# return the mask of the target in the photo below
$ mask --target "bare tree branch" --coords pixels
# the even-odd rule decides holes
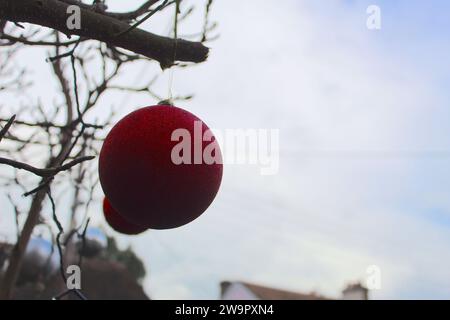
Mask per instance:
[[[1,129],[0,134],[0,142],[7,133],[9,130],[12,124],[14,123],[15,119],[15,117],[17,116],[13,115],[4,127]]]
[[[80,9],[81,13],[82,29],[69,30],[63,17],[67,17],[67,12],[68,4],[57,0],[3,0],[0,4],[0,19],[16,22],[25,22],[39,25],[49,27],[69,35],[78,35],[78,36],[97,40],[135,52],[160,62],[163,69],[171,66],[177,61],[193,62],[197,63],[205,61],[208,55],[209,49],[199,42],[195,42],[179,39],[174,39],[157,35],[140,29],[133,29],[117,37],[117,35],[131,28],[127,23],[111,17],[83,8]],[[173,50],[175,41],[177,41],[175,59]]]
[[[18,37],[6,34],[0,34],[0,38],[2,39],[9,40],[11,44],[13,44],[17,42],[27,45],[34,46],[45,46],[62,47],[66,47],[75,44],[75,43],[80,40],[72,40],[64,42],[55,42],[39,40],[36,41],[30,40],[25,37]]]
[[[68,170],[74,166],[82,162],[92,160],[96,157],[93,156],[87,156],[78,158],[64,165],[57,167],[46,168],[42,169],[34,167],[28,164],[9,159],[4,158],[0,156],[0,164],[5,164],[13,167],[19,169],[25,170],[41,177],[51,177],[55,175],[60,172]]]
[[[129,21],[134,20],[140,16],[146,13],[150,8],[153,5],[161,0],[146,0],[140,7],[135,10],[127,12],[121,13],[104,11],[100,11],[104,15],[117,19],[125,21]],[[71,5],[77,5],[85,9],[94,10],[99,11],[98,8],[94,5],[85,4],[78,0],[59,0]]]

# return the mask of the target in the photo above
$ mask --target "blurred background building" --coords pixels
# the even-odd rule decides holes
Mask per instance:
[[[225,281],[221,283],[221,299],[224,300],[334,300],[338,299],[347,300],[369,300],[368,289],[358,283],[349,284],[342,292],[342,296],[340,297],[334,298],[321,295],[315,292],[305,293],[295,292],[268,287],[245,282],[239,281]]]

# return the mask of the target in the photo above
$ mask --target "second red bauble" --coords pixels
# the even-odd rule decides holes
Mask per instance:
[[[203,162],[194,164],[194,144],[196,140],[198,149],[198,130],[200,122],[200,136],[209,129],[199,118],[185,110],[173,106],[163,105],[141,108],[129,114],[116,124],[106,138],[99,157],[99,176],[104,193],[114,207],[124,219],[138,226],[154,229],[166,229],[175,228],[186,224],[197,218],[207,209],[214,199],[220,186],[222,175],[222,165],[220,160],[210,164]],[[183,129],[191,135],[192,159],[192,164],[175,164],[171,156],[173,148],[181,142],[172,140],[172,135],[176,129]],[[214,137],[208,141],[200,141],[200,149],[213,148],[218,152],[214,155],[221,160],[220,150]]]
[[[103,203],[103,210],[105,219],[111,228],[120,233],[127,235],[137,235],[146,231],[147,228],[133,224],[129,222],[118,213],[111,205],[107,198],[105,196]]]

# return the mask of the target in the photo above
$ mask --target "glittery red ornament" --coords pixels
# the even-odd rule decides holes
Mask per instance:
[[[105,219],[112,229],[120,233],[128,235],[136,235],[141,233],[147,230],[147,228],[133,224],[129,222],[120,215],[111,205],[107,198],[105,196],[103,203],[103,210]]]
[[[207,209],[214,199],[220,186],[223,168],[220,149],[212,134],[204,140],[203,135],[209,132],[209,128],[199,118],[185,110],[173,106],[159,105],[139,109],[126,116],[115,125],[105,140],[99,158],[99,177],[104,192],[114,208],[128,221],[139,226],[154,229],[166,229],[179,227],[192,221],[198,217]],[[173,155],[182,142],[191,148],[182,150],[174,162]],[[181,133],[189,135],[191,139],[185,139],[175,133],[181,129]],[[212,162],[205,157],[209,154],[216,160]],[[179,164],[180,157],[187,161]]]

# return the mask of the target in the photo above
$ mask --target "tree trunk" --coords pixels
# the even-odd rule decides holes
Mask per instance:
[[[13,249],[10,257],[9,258],[9,264],[3,278],[0,289],[0,300],[11,299],[12,297],[14,287],[17,280],[22,263],[24,254],[34,228],[39,220],[42,204],[46,196],[46,189],[40,189],[34,196],[30,208],[27,219],[17,242]]]

